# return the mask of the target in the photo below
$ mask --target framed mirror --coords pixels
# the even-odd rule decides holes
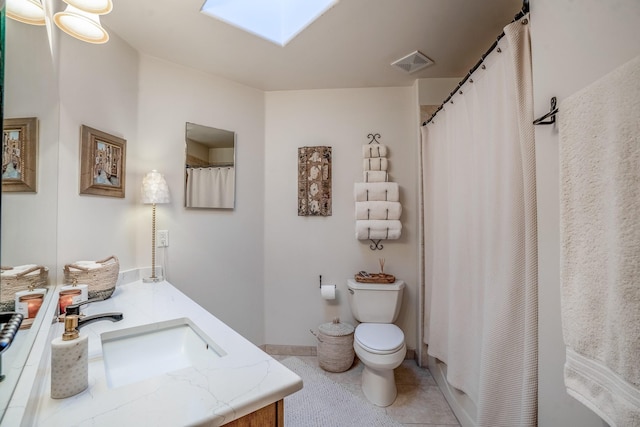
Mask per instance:
[[[4,186],[1,196],[0,263],[4,271],[9,273],[0,284],[5,294],[0,300],[11,301],[14,297],[10,294],[23,293],[27,287],[18,279],[18,269],[32,265],[41,266],[30,273],[45,277],[42,268],[47,269],[48,291],[43,298],[29,299],[25,319],[12,344],[2,355],[2,371],[5,376],[4,381],[0,382],[0,420],[2,418],[32,347],[38,330],[50,308],[55,306],[53,289],[56,283],[57,247],[58,163],[59,111],[58,81],[53,60],[53,56],[45,27],[30,25],[10,19],[4,19],[4,74],[3,123],[10,125],[2,131],[14,131],[16,124],[26,129],[31,141],[37,140],[38,145],[27,153],[22,146],[18,154],[11,144],[5,144],[3,165],[8,165],[6,155],[17,154],[27,162],[21,170],[20,180],[27,179],[26,172],[33,172],[32,177],[26,181],[34,191],[12,191]],[[14,311],[21,307],[12,304],[5,310]],[[14,288],[7,283],[19,283]]]
[[[232,131],[214,128],[187,122],[186,127],[185,194],[185,208],[232,209],[235,207],[236,134]]]

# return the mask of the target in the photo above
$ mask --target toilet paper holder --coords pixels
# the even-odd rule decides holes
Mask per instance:
[[[322,282],[322,277],[320,274],[319,279],[319,285],[321,293],[322,298],[326,300],[330,300],[332,301],[336,299],[336,295],[337,287],[335,284],[323,285]]]

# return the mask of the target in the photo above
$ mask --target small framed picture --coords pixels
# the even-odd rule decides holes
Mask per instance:
[[[4,120],[3,132],[2,155],[2,192],[36,192],[37,180],[38,125],[38,120],[34,117],[28,118],[9,118]]]
[[[89,194],[103,196],[125,198],[126,158],[126,140],[87,126],[81,125],[81,144],[80,155],[81,159],[80,194]]]

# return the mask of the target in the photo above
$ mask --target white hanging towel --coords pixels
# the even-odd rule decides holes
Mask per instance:
[[[393,182],[381,182],[377,183],[354,183],[354,197],[356,202],[365,201],[388,201],[399,202],[399,187],[397,183]]]
[[[363,146],[363,158],[372,158],[387,157],[387,146],[380,144],[370,144]]]
[[[356,238],[359,240],[367,240],[371,239],[376,240],[382,239],[387,240],[400,239],[402,226],[400,220],[356,220]]]
[[[363,171],[386,171],[388,168],[388,162],[386,158],[364,158],[363,161]]]
[[[388,176],[388,172],[384,171],[364,171],[363,174],[363,182],[385,182],[389,181]]]
[[[395,220],[400,219],[402,211],[402,205],[398,202],[376,201],[371,201],[367,202],[356,202],[356,220]]]
[[[591,409],[612,426],[640,426],[640,289],[638,285],[640,276],[640,79],[640,56],[631,61],[566,99],[559,105],[561,230],[561,310],[566,351],[564,378],[568,393]]]

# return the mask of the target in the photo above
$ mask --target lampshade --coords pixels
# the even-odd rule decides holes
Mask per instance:
[[[106,43],[109,40],[109,36],[100,23],[99,15],[92,13],[88,13],[69,4],[64,12],[59,12],[54,15],[54,21],[59,28],[68,34],[80,40],[91,43],[98,44]]]
[[[111,12],[113,6],[111,0],[62,0],[67,4],[84,11],[90,13],[101,15]]]
[[[6,5],[6,16],[23,23],[34,25],[45,25],[45,15],[43,7],[40,0],[7,0]]]
[[[142,183],[141,196],[142,194],[142,203],[147,204],[161,204],[170,202],[170,198],[169,189],[163,175],[155,170],[153,170],[144,176]]]

